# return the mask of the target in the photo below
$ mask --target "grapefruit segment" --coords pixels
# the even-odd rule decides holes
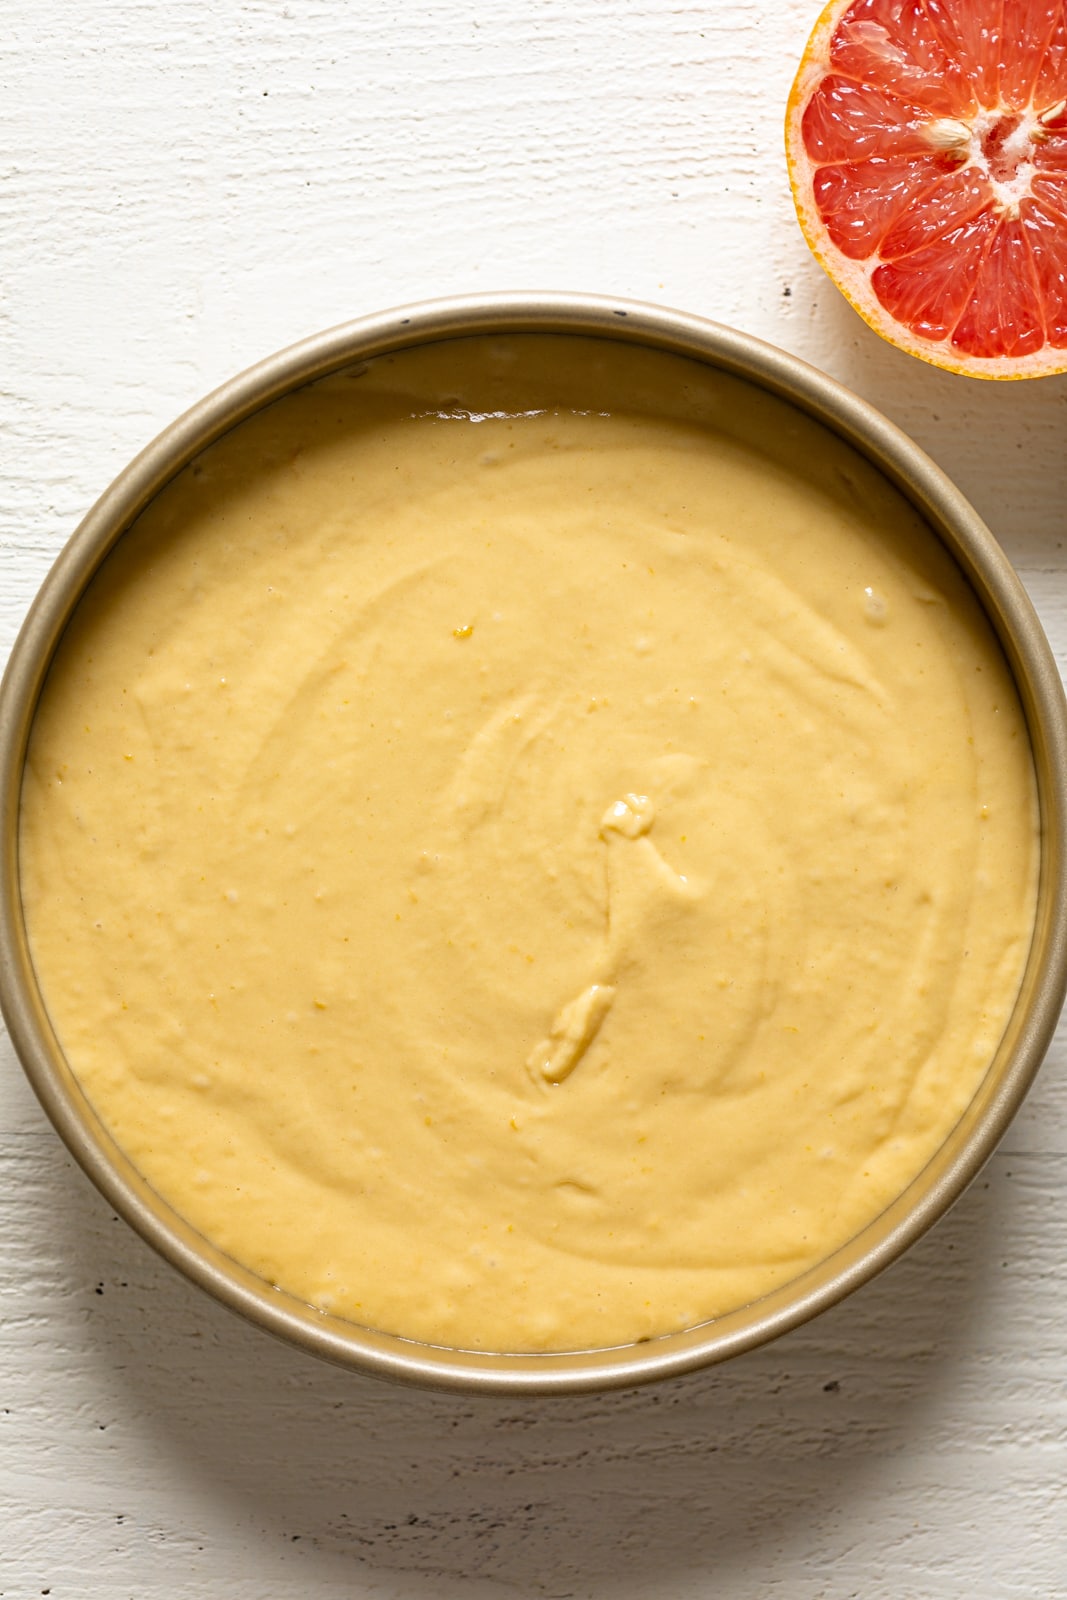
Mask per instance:
[[[1057,27],[1062,27],[1062,14],[1057,16],[1057,7],[1048,5],[1045,0],[1017,0],[1005,7],[1005,22],[1010,30],[1015,47],[1004,62],[1000,80],[1000,95],[1005,107],[1019,111],[1024,110],[1034,98],[1039,74],[1048,56]]]
[[[1060,213],[1061,221],[1067,220],[1067,165],[1061,173],[1041,174],[1035,177],[1032,187],[1033,197],[1045,203],[1046,207]]]
[[[1038,175],[1067,172],[1067,133],[1053,132],[1035,147],[1034,164]]]
[[[951,230],[965,225],[993,205],[993,190],[987,177],[970,167],[941,177],[937,185],[922,197],[922,204],[906,208],[882,240],[880,252],[883,260],[894,260],[935,243]]]
[[[992,105],[998,99],[1000,84],[1000,67],[1003,43],[1004,0],[921,0],[949,52],[969,79],[980,107]]]
[[[934,156],[921,157],[890,157],[876,156],[865,162],[821,166],[812,177],[817,204],[831,238],[838,248],[848,257],[862,260],[874,251],[913,201],[933,188],[944,176]]]
[[[1035,279],[1044,308],[1047,340],[1052,348],[1067,351],[1067,238],[1064,233],[1063,219],[1050,213],[1036,200],[1027,207],[1024,224],[1034,266]]]
[[[1050,105],[1067,96],[1067,7],[1061,4],[1052,7],[1056,14],[1049,44],[1037,75],[1033,98],[1037,104]]]
[[[990,209],[927,247],[895,261],[880,265],[873,274],[876,293],[890,314],[921,337],[934,343],[949,339],[969,299],[973,285],[998,224]]]
[[[1009,219],[993,230],[988,249],[981,263],[971,296],[953,330],[952,341],[955,348],[969,355],[1019,357],[1031,354],[1045,344],[1045,325],[1022,223],[1016,219]]]
[[[1067,371],[1067,0],[830,0],[811,35],[788,105],[786,132],[790,175],[800,223],[817,258],[860,313],[886,338],[926,360],[971,375],[1003,379]]]
[[[922,7],[903,7],[894,0],[863,0],[850,7],[831,39],[830,64],[840,73],[861,83],[875,82],[907,102],[949,117],[971,113],[976,107],[973,89],[958,62],[948,54],[934,25]]]
[[[818,162],[855,161],[879,154],[929,154],[934,148],[928,130],[931,120],[928,114],[877,88],[836,75],[825,78],[809,102],[803,121],[804,142],[813,160]]]

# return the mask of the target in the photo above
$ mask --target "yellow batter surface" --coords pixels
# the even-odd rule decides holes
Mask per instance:
[[[367,1325],[452,1346],[531,1351],[614,1344],[687,1326],[749,1302],[818,1261],[872,1220],[934,1154],[980,1083],[1013,1005],[1031,934],[1038,848],[1030,748],[1009,676],[970,590],[916,516],[871,468],[785,405],[690,363],[600,342],[528,336],[474,340],[381,359],[288,398],[218,443],[157,500],[108,561],[64,639],[35,722],[24,792],[20,864],[34,959],[62,1046],[104,1122],[158,1192],[224,1251],[301,1299]]]

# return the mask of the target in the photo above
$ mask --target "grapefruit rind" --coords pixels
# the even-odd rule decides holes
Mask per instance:
[[[830,50],[835,30],[854,0],[829,0],[811,33],[788,98],[785,123],[786,156],[791,189],[800,226],[810,250],[827,275],[861,318],[886,341],[927,363],[966,376],[1001,381],[1057,375],[1067,371],[1067,349],[1044,345],[1029,355],[985,357],[963,353],[952,342],[951,335],[939,341],[919,336],[890,313],[877,297],[870,276],[881,261],[877,253],[863,260],[850,260],[833,241],[819,211],[814,192],[815,164],[806,149],[802,129],[803,113],[816,90],[830,72]]]

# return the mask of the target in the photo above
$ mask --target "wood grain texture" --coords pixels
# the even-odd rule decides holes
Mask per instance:
[[[491,10],[458,0],[365,1],[9,0],[0,37],[0,655],[5,655],[41,577],[81,514],[139,447],[200,394],[271,349],[362,312],[442,293],[525,287],[604,291],[664,302],[741,326],[830,370],[896,419],[956,478],[1008,548],[1067,667],[1067,380],[986,386],[943,375],[887,348],[854,316],[813,263],[794,223],[781,150],[781,113],[816,1],[502,0]],[[1062,1034],[1000,1153],[950,1216],[897,1267],[829,1315],[755,1356],[655,1389],[585,1400],[472,1403],[377,1385],[311,1362],[231,1318],[160,1264],[87,1186],[43,1120],[6,1041],[0,1041],[0,1597],[279,1600],[289,1596],[440,1600],[549,1596],[602,1600],[850,1600],[1057,1600],[1067,1594],[1067,1335],[1062,1264],[1067,1256],[1067,1035]]]

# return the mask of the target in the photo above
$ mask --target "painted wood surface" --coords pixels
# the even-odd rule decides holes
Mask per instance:
[[[441,293],[538,288],[601,291],[659,301],[738,325],[829,369],[900,423],[960,482],[1016,561],[1064,665],[1067,655],[1067,380],[986,386],[945,376],[885,347],[855,317],[813,264],[792,217],[779,130],[791,76],[818,6],[810,0],[500,0],[492,9],[462,0],[212,0],[7,0],[0,35],[0,654],[5,655],[38,582],[82,513],[133,453],[187,404],[246,364],[295,338],[361,313]],[[37,1108],[6,1040],[0,1041],[0,1597],[273,1600],[291,1596],[455,1600],[509,1597],[891,1600],[1067,1596],[1067,1302],[1067,1039],[1061,1039],[1001,1151],[949,1218],[892,1271],[815,1324],[735,1364],[653,1389],[592,1399],[479,1403],[389,1388],[317,1365],[237,1322],[159,1264],[77,1173]]]

